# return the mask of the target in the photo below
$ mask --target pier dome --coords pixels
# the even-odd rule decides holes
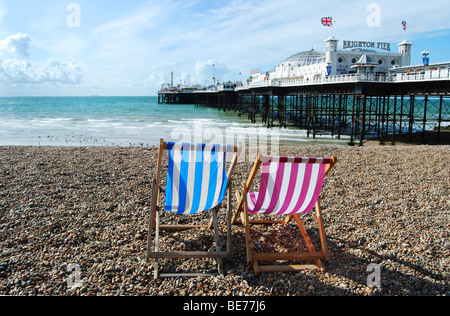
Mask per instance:
[[[326,54],[322,52],[315,51],[314,49],[309,50],[311,51],[306,51],[298,53],[287,58],[281,63],[283,64],[296,65],[302,66],[306,65],[319,63],[324,62],[326,58]]]

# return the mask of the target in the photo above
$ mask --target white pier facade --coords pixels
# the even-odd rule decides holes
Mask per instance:
[[[262,87],[285,87],[352,82],[400,82],[442,80],[450,80],[450,62],[435,64],[427,64],[415,66],[411,66],[411,48],[413,44],[405,40],[398,44],[398,53],[392,53],[390,43],[358,41],[343,41],[342,50],[338,49],[339,40],[331,36],[326,41],[326,53],[313,50],[298,53],[287,58],[270,71],[255,73],[251,75],[247,81],[248,85],[235,88],[238,90]]]

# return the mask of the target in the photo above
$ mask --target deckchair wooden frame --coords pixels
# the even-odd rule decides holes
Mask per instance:
[[[153,180],[152,190],[151,207],[147,245],[147,262],[154,258],[154,279],[169,277],[187,277],[220,275],[224,275],[224,270],[223,259],[227,258],[231,252],[231,219],[232,215],[231,200],[231,179],[237,163],[238,146],[228,146],[234,154],[227,174],[228,179],[227,188],[227,230],[226,251],[221,250],[221,244],[219,234],[217,216],[219,205],[211,209],[212,213],[209,225],[161,225],[159,215],[159,200],[160,192],[166,191],[160,185],[162,163],[164,152],[167,148],[168,144],[161,138],[159,149],[156,175]],[[198,229],[203,228],[213,229],[216,247],[215,251],[185,251],[163,252],[159,251],[159,243],[160,230],[176,231],[183,230]],[[203,259],[210,258],[217,260],[218,268],[218,273],[211,274],[201,273],[160,273],[159,266],[159,259],[192,259],[199,258]],[[192,151],[196,151],[197,147],[192,144],[188,149]],[[153,235],[153,231],[155,234],[154,240],[155,244],[154,251],[152,251]]]
[[[293,272],[305,269],[310,269],[323,271],[324,267],[322,261],[328,261],[329,256],[321,205],[320,198],[316,202],[315,206],[321,244],[321,252],[316,250],[298,213],[286,216],[284,220],[250,220],[250,216],[248,212],[247,196],[263,161],[263,156],[258,155],[257,159],[246,182],[242,184],[242,192],[236,191],[236,197],[238,203],[232,219],[232,224],[242,224],[244,228],[245,239],[246,243],[247,263],[253,263],[253,267],[256,275],[266,272]],[[250,232],[250,226],[253,224],[287,224],[294,219],[307,246],[309,252],[285,253],[259,253],[255,251]],[[315,264],[280,264],[264,265],[260,262],[273,262],[276,261],[311,261]],[[336,156],[332,156],[331,163],[326,166],[325,176],[329,173],[333,167],[337,162]]]

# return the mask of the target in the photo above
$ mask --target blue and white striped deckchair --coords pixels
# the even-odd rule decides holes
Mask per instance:
[[[231,146],[222,147],[219,145],[196,144],[193,151],[190,144],[182,144],[168,143],[166,148],[169,152],[169,161],[165,201],[165,211],[186,215],[207,211],[220,204],[224,199],[227,183],[227,177],[225,165],[225,160],[226,152],[231,150]]]
[[[159,273],[159,259],[204,258],[215,258],[218,262],[219,273],[224,275],[222,259],[228,256],[231,248],[231,214],[230,195],[228,191],[227,238],[227,251],[221,251],[217,219],[217,210],[224,199],[227,189],[230,190],[230,180],[237,161],[237,147],[227,145],[193,144],[166,142],[161,140],[158,157],[157,174],[153,181],[152,208],[150,219],[147,252],[147,262],[151,258],[155,258],[155,278],[170,276],[196,276],[200,274]],[[216,251],[170,252],[159,252],[159,229],[170,230],[184,230],[201,227],[206,228],[214,228]],[[165,191],[165,200],[164,211],[186,216],[197,214],[212,210],[212,219],[210,225],[160,225],[158,199],[160,190]],[[161,174],[164,151],[168,152],[167,182],[165,189],[160,188]],[[227,174],[226,168],[226,153],[234,154]],[[155,251],[151,251],[152,247],[152,235],[155,230]]]

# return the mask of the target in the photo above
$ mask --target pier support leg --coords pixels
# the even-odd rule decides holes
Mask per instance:
[[[395,145],[396,129],[396,122],[397,104],[397,95],[395,95],[394,100],[394,107],[392,129],[392,145]]]
[[[422,136],[422,144],[425,144],[425,138],[426,128],[427,112],[428,98],[428,94],[426,94],[425,97],[424,108],[423,119]]]
[[[441,137],[441,130],[442,112],[443,101],[443,97],[441,94],[440,99],[439,111],[438,118],[438,125],[437,136],[437,140],[440,141]]]
[[[360,142],[360,146],[364,146],[363,145],[365,134],[366,114],[366,103],[367,99],[366,95],[363,95],[362,104],[361,123]]]

